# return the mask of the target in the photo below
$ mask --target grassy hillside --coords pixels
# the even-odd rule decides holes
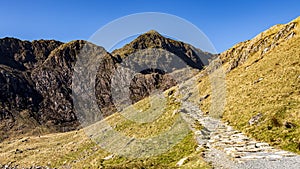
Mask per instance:
[[[220,55],[224,62],[223,69],[229,71],[226,75],[226,104],[223,116],[223,120],[229,122],[229,124],[251,136],[259,140],[265,141],[276,147],[295,152],[300,154],[300,46],[299,25],[300,18],[299,18],[286,25],[277,25],[260,34],[250,41],[242,42]],[[211,93],[209,78],[206,76],[199,79],[198,87],[201,92],[195,100],[204,95]],[[200,103],[202,109],[210,113],[211,98],[209,97]],[[262,117],[254,124],[250,125],[249,120],[257,115]],[[291,29],[287,29],[291,24],[296,25]],[[233,60],[239,61],[233,67]],[[226,58],[226,56],[231,56],[231,58]],[[280,38],[275,41],[276,37]]]
[[[101,168],[105,166],[105,168],[177,168],[176,163],[182,158],[187,157],[186,163],[179,168],[210,168],[210,166],[204,162],[201,156],[201,151],[196,151],[197,144],[191,131],[176,145],[164,153],[150,157],[136,158],[115,155],[110,159],[104,159],[112,154],[103,149],[88,137],[85,133],[86,129],[63,133],[51,134],[38,137],[29,137],[10,140],[0,143],[0,164],[6,164],[12,161],[12,165],[27,166],[47,166],[61,168]],[[126,111],[140,110],[141,112],[157,111],[157,107],[150,106],[149,99],[157,100],[151,103],[157,105],[162,102],[154,96],[136,103],[134,106],[130,107],[122,112],[112,115],[104,120],[115,128],[114,129],[129,136],[139,138],[145,138],[154,136],[168,129],[179,115],[173,113],[181,106],[174,97],[165,95],[166,99],[166,107],[159,110],[163,111],[153,122],[145,123],[135,123],[121,116],[121,113],[126,113]]]
[[[251,40],[240,43],[219,55],[223,64],[222,68],[226,73],[226,104],[221,118],[237,129],[258,140],[265,141],[278,148],[295,152],[300,154],[300,36],[299,27],[300,17],[287,24],[274,26],[258,35]],[[161,154],[145,157],[129,157],[122,155],[124,142],[116,137],[111,137],[115,140],[106,139],[111,133],[100,135],[107,128],[98,128],[106,122],[115,131],[123,133],[126,137],[148,139],[170,130],[177,124],[182,128],[187,128],[187,124],[176,121],[181,118],[177,110],[181,107],[179,100],[178,87],[173,87],[165,92],[162,98],[158,95],[152,96],[140,101],[129,107],[108,117],[102,121],[81,130],[63,133],[50,134],[37,137],[15,138],[0,143],[0,164],[6,164],[10,162],[12,166],[17,165],[27,167],[35,165],[63,168],[176,168],[177,162],[184,158],[188,158],[180,168],[211,168],[211,166],[203,161],[200,150],[196,151],[197,145],[192,132],[188,131],[182,140],[177,144]],[[188,86],[195,89],[189,91],[191,95],[188,100],[197,103],[202,110],[213,116],[217,115],[214,109],[210,107],[212,94],[211,87],[211,80],[208,74],[210,66],[195,77],[198,81]],[[117,145],[122,149],[120,154],[110,152],[96,144],[94,140],[98,142],[104,141],[107,145]],[[157,142],[156,146],[160,148],[162,144],[174,141],[170,139],[163,142]],[[129,149],[134,151],[140,147],[130,147]],[[256,116],[256,121],[248,122]],[[128,146],[132,146],[131,142]]]

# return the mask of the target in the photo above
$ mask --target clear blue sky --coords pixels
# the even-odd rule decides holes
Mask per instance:
[[[153,0],[149,1],[143,0],[130,0],[90,1],[60,0],[38,1],[29,0],[23,1],[7,0],[0,2],[0,18],[1,22],[0,31],[0,38],[9,36],[19,38],[24,40],[45,39],[55,39],[65,42],[77,39],[87,39],[97,30],[111,21],[120,17],[135,13],[146,12],[160,12],[172,14],[183,18],[193,23],[205,33],[215,46],[219,53],[238,42],[252,38],[257,34],[273,25],[281,23],[286,23],[300,15],[300,0],[286,0],[282,1],[262,0],[209,0],[205,1],[199,0]]]

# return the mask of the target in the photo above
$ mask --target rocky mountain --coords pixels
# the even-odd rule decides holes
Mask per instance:
[[[58,41],[52,40],[36,40],[31,42],[27,41],[22,41],[18,39],[12,38],[2,38],[4,39],[0,39],[0,53],[1,51],[0,60],[0,64],[8,66],[14,69],[25,71],[26,70],[31,70],[45,61],[52,50],[53,50],[62,44],[63,43]]]
[[[185,67],[192,67],[192,70],[200,70],[204,65],[200,58],[200,54],[209,58],[211,55],[182,42],[176,41],[166,38],[156,32],[152,31],[140,36],[132,42],[120,49],[116,50],[111,54],[107,52],[103,48],[87,42],[80,40],[64,43],[52,40],[23,41],[13,38],[8,38],[0,39],[0,84],[1,88],[0,101],[1,110],[0,115],[0,125],[3,139],[14,133],[20,134],[29,132],[34,133],[38,133],[58,131],[66,131],[76,129],[79,125],[78,118],[74,112],[74,108],[72,94],[72,78],[74,65],[80,54],[81,49],[85,46],[89,46],[92,51],[91,56],[96,57],[105,56],[102,60],[99,66],[95,82],[96,95],[98,104],[104,116],[105,117],[117,111],[112,98],[111,90],[111,79],[118,66],[128,57],[135,58],[139,56],[130,56],[136,51],[151,48],[160,49],[169,54],[161,53],[159,55],[167,55],[166,59],[168,63],[172,63],[173,57],[169,53],[179,56],[185,63]],[[134,103],[146,97],[154,90],[165,90],[176,84],[176,81],[166,72],[150,68],[150,69],[138,71],[134,77],[122,77],[130,81],[130,94],[129,99]],[[148,59],[143,55],[144,59]]]
[[[42,100],[42,96],[35,88],[34,82],[31,78],[31,71],[37,67],[40,64],[46,60],[50,52],[63,43],[52,40],[42,40],[30,42],[28,41],[23,41],[13,38],[5,38],[0,40],[0,83],[1,89],[0,96],[1,102],[0,106],[1,110],[0,117],[1,122],[0,126],[1,130],[1,139],[6,137],[11,134],[7,131],[13,131],[14,134],[18,134],[26,132],[30,129],[33,129],[38,123],[35,119],[37,118],[36,113],[39,108],[39,104]]]
[[[186,65],[198,69],[202,69],[204,65],[207,65],[208,63],[207,59],[212,57],[213,55],[207,52],[204,52],[199,49],[198,49],[191,45],[183,42],[174,40],[163,36],[156,31],[155,30],[151,30],[141,35],[130,43],[119,49],[114,50],[112,53],[113,56],[122,58],[133,54],[144,49],[155,48],[161,49],[165,50],[174,54],[184,61]]]

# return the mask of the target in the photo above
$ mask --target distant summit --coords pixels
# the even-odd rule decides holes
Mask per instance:
[[[149,31],[144,34],[157,34],[161,35],[155,30],[149,30]]]
[[[209,53],[201,51],[200,49],[196,48],[189,44],[179,41],[174,40],[163,36],[156,31],[155,30],[151,30],[139,36],[131,42],[123,47],[119,49],[114,50],[112,53],[113,56],[118,56],[122,58],[144,49],[155,48],[162,49],[172,53],[177,56],[182,60],[189,66],[200,70],[202,69],[205,64],[206,66],[208,62],[208,58],[211,58],[213,55]]]

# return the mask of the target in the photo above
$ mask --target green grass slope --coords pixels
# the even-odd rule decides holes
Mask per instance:
[[[224,63],[222,68],[227,71],[226,78],[226,104],[223,116],[223,120],[229,122],[229,124],[251,136],[259,140],[267,142],[278,148],[295,152],[300,154],[300,44],[299,28],[300,21],[300,17],[287,24],[283,25],[277,25],[258,35],[253,39],[239,44],[221,54],[221,58]],[[204,95],[211,93],[209,77],[205,76],[199,79],[198,88],[200,92],[195,100]],[[211,98],[209,97],[200,103],[200,107],[205,111],[210,113]],[[261,118],[254,124],[250,125],[248,120],[261,113]]]
[[[12,166],[18,165],[22,167],[39,166],[46,166],[60,168],[147,168],[211,168],[208,164],[204,162],[201,156],[201,151],[196,151],[197,144],[191,131],[177,144],[161,154],[147,157],[136,158],[119,155],[114,155],[102,148],[88,137],[86,132],[89,127],[86,129],[63,133],[50,134],[38,137],[34,136],[9,140],[0,143],[0,164],[6,164],[10,162]],[[154,96],[145,99],[126,109],[122,112],[116,113],[104,120],[117,131],[121,132],[128,136],[138,138],[146,138],[154,136],[169,129],[180,115],[174,112],[180,108],[180,104],[173,95],[169,96],[165,94],[166,105],[164,109],[159,109],[162,111],[160,116],[156,117],[152,122],[146,123],[136,123],[125,118],[123,115],[131,111],[138,110],[143,113],[157,111],[157,107],[150,104],[158,105],[162,102]],[[188,158],[182,166],[178,167],[176,165],[179,160],[186,157]],[[113,155],[113,158],[104,158]],[[176,90],[176,87],[169,89]],[[155,100],[152,102],[149,100]]]

